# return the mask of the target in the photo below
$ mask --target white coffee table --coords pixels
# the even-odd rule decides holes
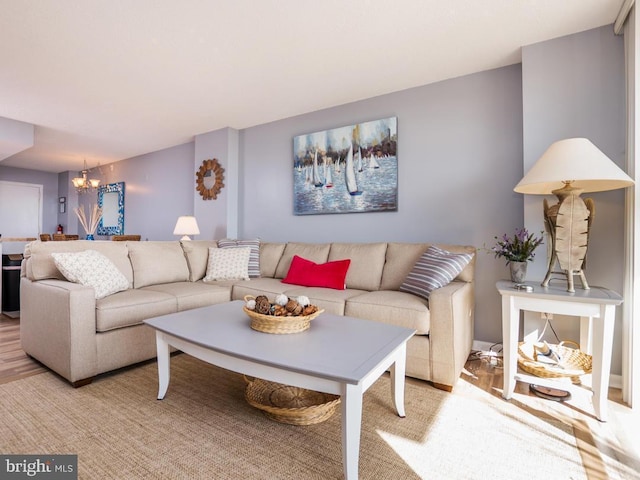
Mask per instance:
[[[404,392],[406,353],[406,342],[415,334],[414,330],[372,321],[323,313],[311,322],[311,328],[301,333],[281,335],[263,333],[250,329],[250,320],[242,310],[243,301],[235,301],[144,320],[147,324],[156,330],[159,383],[158,399],[163,399],[168,389],[170,374],[170,346],[209,363],[226,369],[262,379],[341,396],[343,465],[345,478],[350,480],[358,478],[358,468],[363,394],[388,368],[391,374],[391,394],[397,414],[404,418]]]

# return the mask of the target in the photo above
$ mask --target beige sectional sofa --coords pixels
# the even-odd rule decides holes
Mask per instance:
[[[437,387],[450,390],[458,378],[471,349],[474,327],[474,279],[475,257],[453,282],[432,292],[429,301],[398,289],[429,244],[389,243],[260,243],[260,279],[204,282],[209,248],[216,247],[216,241],[120,242],[96,241],[50,242],[35,241],[26,246],[21,278],[21,340],[24,351],[77,386],[88,383],[96,375],[155,357],[156,352],[154,332],[141,322],[146,318],[262,294],[273,300],[276,294],[283,293],[289,296],[307,295],[314,304],[331,313],[368,319],[414,328],[417,333],[408,343],[406,372],[408,376],[430,381]],[[110,259],[129,282],[129,289],[95,300],[93,288],[67,281],[56,267],[51,252],[82,252],[89,249],[98,251]],[[294,254],[318,263],[347,258],[351,260],[344,290],[301,286],[283,283]],[[473,246],[437,245],[451,252],[475,253]]]

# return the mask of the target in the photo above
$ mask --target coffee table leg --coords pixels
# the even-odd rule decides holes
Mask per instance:
[[[162,400],[164,397],[168,389],[170,373],[170,364],[169,345],[164,338],[162,332],[156,331],[157,356],[157,360],[159,381],[158,400]]]
[[[353,480],[358,478],[358,472],[362,409],[362,400],[363,394],[361,386],[355,385],[347,384],[343,386],[343,392],[341,396],[342,430],[342,442],[343,458],[344,476],[346,480]]]
[[[405,416],[404,402],[406,355],[406,343],[398,348],[396,360],[390,369],[391,385],[391,392],[395,408],[399,416],[404,418]]]

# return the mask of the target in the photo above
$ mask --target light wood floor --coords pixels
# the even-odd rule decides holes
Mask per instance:
[[[46,371],[46,368],[26,355],[21,348],[19,330],[19,319],[12,319],[0,313],[0,384],[23,378]]]
[[[621,390],[609,389],[609,421],[605,423],[599,422],[594,416],[591,409],[590,396],[585,390],[585,396],[577,395],[567,402],[558,402],[539,398],[530,392],[527,384],[518,382],[511,402],[516,402],[525,412],[558,419],[573,427],[577,442],[589,480],[622,480],[628,477],[619,477],[611,474],[611,470],[606,467],[611,458],[634,468],[639,473],[635,478],[640,479],[640,419],[640,412],[633,412],[621,402]],[[48,371],[41,364],[27,356],[21,349],[19,335],[19,319],[12,319],[0,313],[0,384],[6,383]],[[462,375],[454,390],[455,395],[468,395],[476,397],[483,392],[500,398],[502,390],[502,369],[499,361],[497,366],[492,366],[487,359],[472,356],[466,364]]]

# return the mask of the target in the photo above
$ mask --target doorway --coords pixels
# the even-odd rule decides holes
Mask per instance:
[[[43,186],[38,184],[32,184],[4,181],[0,181],[0,233],[3,239],[14,238],[37,238],[42,228],[43,206]],[[25,243],[8,242],[4,241],[4,253],[22,253]]]

